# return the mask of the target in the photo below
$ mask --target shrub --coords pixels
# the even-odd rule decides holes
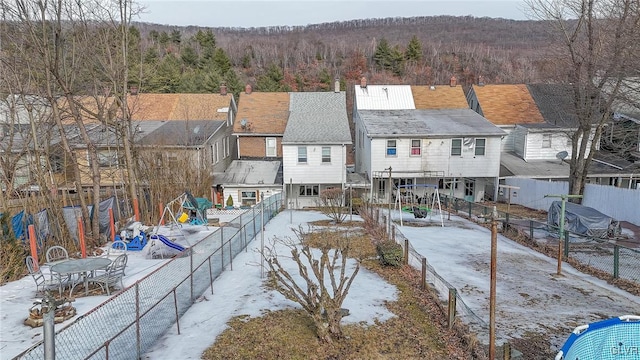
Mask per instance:
[[[398,266],[402,265],[403,254],[403,250],[401,245],[390,240],[386,240],[377,243],[376,248],[377,253],[380,261],[384,266]]]

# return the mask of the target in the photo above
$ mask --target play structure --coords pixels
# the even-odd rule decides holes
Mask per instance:
[[[557,360],[607,360],[611,359],[622,360],[640,359],[640,316],[626,315],[576,327],[554,359]]]
[[[121,241],[126,243],[126,250],[131,251],[140,251],[146,246],[147,242],[147,236],[144,230],[145,227],[139,222],[130,222],[123,229],[120,234],[115,235],[114,243],[112,246],[115,250],[119,245]]]
[[[206,210],[211,207],[212,203],[206,199],[193,197],[187,190],[184,193],[167,203],[160,218],[159,226],[165,223],[165,222],[171,224],[171,226],[187,223],[194,225],[207,225],[206,214]]]
[[[413,184],[409,185],[400,185],[396,187],[395,202],[395,209],[414,214],[414,218],[424,218],[428,217],[431,219],[432,213],[435,209],[437,207],[440,218],[441,226],[444,227],[444,220],[441,208],[440,195],[439,197],[438,185],[434,184]],[[420,197],[416,194],[417,190],[421,190],[422,193]],[[400,218],[400,225],[403,226],[402,215]]]

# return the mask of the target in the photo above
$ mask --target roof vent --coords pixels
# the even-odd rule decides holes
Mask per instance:
[[[225,96],[227,95],[227,87],[225,83],[222,83],[220,87],[220,95]]]
[[[339,93],[340,91],[340,79],[338,78],[336,78],[334,82],[334,92]]]
[[[247,94],[251,94],[252,90],[252,88],[250,84],[247,84],[245,87],[245,93]]]
[[[455,76],[452,76],[450,79],[450,85],[451,87],[455,87],[457,84],[457,80]]]
[[[360,87],[364,89],[365,88],[367,87],[367,81],[366,77],[362,77],[360,83]]]
[[[430,90],[435,91],[436,89],[437,88],[433,85],[431,85],[430,88]]]

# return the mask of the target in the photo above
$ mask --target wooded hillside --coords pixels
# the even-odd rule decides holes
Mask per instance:
[[[223,81],[236,94],[249,82],[259,91],[316,91],[329,89],[335,77],[340,77],[343,83],[355,81],[365,75],[371,83],[446,84],[454,74],[460,84],[467,85],[477,82],[480,75],[486,83],[521,83],[540,82],[557,77],[551,65],[555,62],[550,52],[553,42],[547,32],[549,24],[539,21],[521,21],[486,18],[440,16],[432,17],[369,19],[294,27],[230,28],[176,27],[138,22],[134,26],[139,35],[142,67],[131,73],[139,75],[135,79],[142,91],[157,92],[214,92]]]

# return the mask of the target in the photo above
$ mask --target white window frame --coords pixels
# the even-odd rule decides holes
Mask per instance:
[[[461,138],[452,138],[451,140],[451,144],[450,155],[453,156],[461,156],[462,154],[463,139]],[[454,142],[456,142],[459,144],[456,146],[454,146]],[[454,149],[456,149],[459,151],[456,153],[454,153]]]
[[[319,185],[300,185],[299,190],[299,196],[304,197],[310,197],[319,196]]]
[[[226,153],[226,157],[229,157],[230,155],[230,138],[228,135],[226,138],[226,149],[225,147]]]
[[[386,157],[397,157],[397,140],[393,139],[387,139],[386,142],[386,152],[385,150]],[[391,149],[393,153],[391,154],[390,155],[390,151]]]
[[[414,156],[417,157],[422,155],[421,149],[422,145],[422,140],[420,139],[411,139],[410,142],[410,156]],[[417,150],[417,153],[414,153],[414,150]],[[417,142],[417,145],[414,144],[414,142]]]
[[[276,157],[277,155],[277,141],[275,137],[267,137],[265,140],[265,147],[266,145],[265,153],[266,157]],[[274,145],[270,146],[270,142],[274,143],[272,144]]]
[[[487,139],[485,138],[476,138],[475,141],[475,147],[474,152],[475,156],[482,156],[486,155],[486,149]],[[479,153],[479,149],[483,150],[482,151],[482,153]],[[479,142],[482,142],[482,145],[479,145]]]
[[[214,164],[217,164],[219,161],[220,160],[219,155],[219,143],[217,142],[215,142],[214,147],[215,147],[214,156]]]
[[[308,161],[308,156],[307,147],[305,146],[298,146],[298,154],[297,159],[299,164],[306,164]]]
[[[243,190],[241,191],[240,192],[240,201],[241,205],[246,206],[255,205],[258,201],[257,197],[257,193],[254,189],[253,191],[249,190],[245,191]],[[249,195],[247,196],[244,195]]]
[[[330,164],[331,162],[331,147],[323,147],[321,148],[322,154],[322,163],[325,164]],[[325,154],[325,151],[329,152],[327,153],[329,154]]]

